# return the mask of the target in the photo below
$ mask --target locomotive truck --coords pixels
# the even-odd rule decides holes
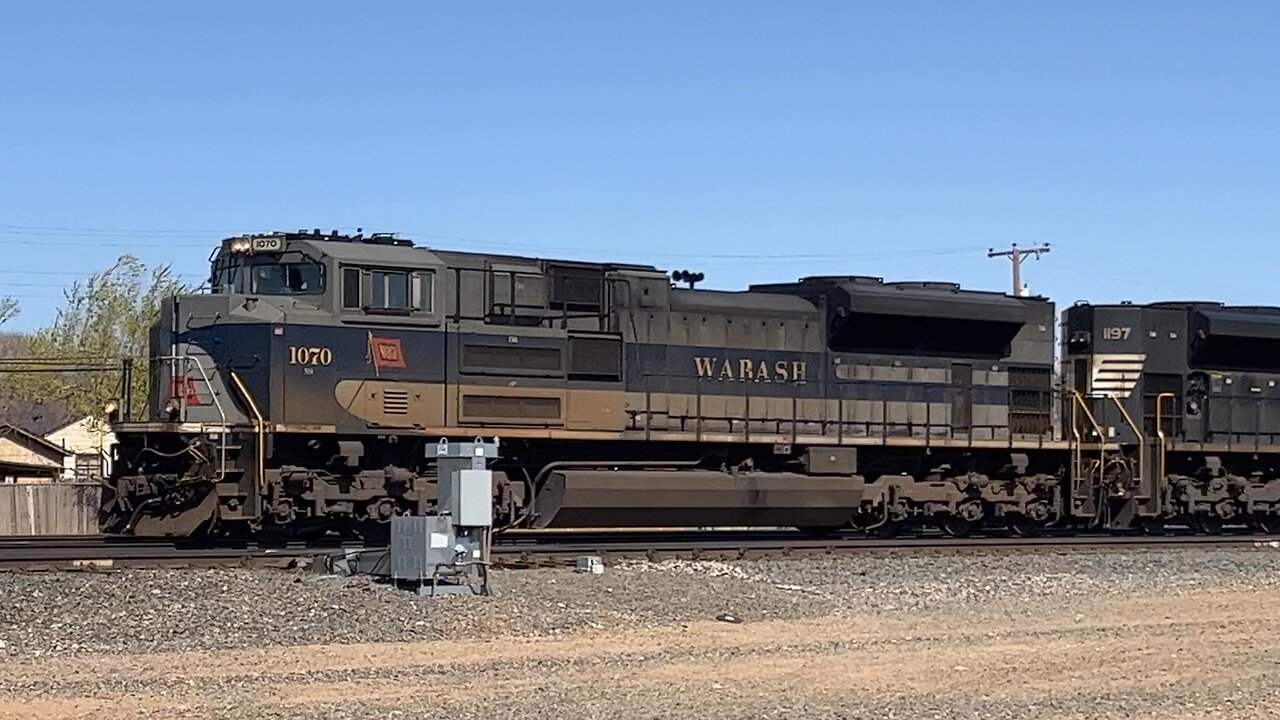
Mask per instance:
[[[1280,529],[1280,309],[1195,302],[1070,306],[1058,318],[1051,300],[966,289],[948,282],[889,282],[869,276],[822,276],[731,291],[698,288],[699,274],[635,264],[580,262],[421,248],[392,234],[343,235],[316,230],[246,235],[225,239],[213,254],[207,290],[167,298],[150,336],[150,393],[140,419],[127,406],[113,425],[118,440],[101,510],[104,532],[160,535],[345,533],[381,538],[393,515],[432,513],[437,495],[431,447],[441,440],[497,439],[493,504],[501,527],[793,526],[814,532],[857,530],[883,535],[929,526],[959,537],[981,527],[1031,535],[1044,528],[1157,531],[1175,525],[1213,534],[1234,525],[1270,532]]]

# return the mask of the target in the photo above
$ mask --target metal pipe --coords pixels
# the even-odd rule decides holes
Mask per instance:
[[[258,473],[257,484],[260,492],[265,490],[265,420],[251,394],[235,371],[230,371],[230,377],[237,388],[245,398],[255,419],[257,442],[257,469]]]
[[[1156,433],[1160,447],[1157,458],[1158,462],[1158,477],[1162,482],[1166,475],[1166,460],[1167,446],[1166,437],[1163,426],[1163,400],[1167,398],[1176,398],[1175,393],[1158,393],[1155,399],[1155,411]]]
[[[1106,462],[1105,450],[1106,450],[1105,436],[1100,425],[1084,400],[1083,396],[1078,392],[1073,390],[1068,393],[1079,406],[1083,410],[1086,417],[1089,421],[1098,437],[1100,454],[1099,461],[1099,483],[1101,484],[1104,478],[1104,469]]]
[[[610,461],[606,460],[560,461],[555,461],[543,466],[533,480],[534,490],[540,487],[550,473],[556,470],[570,468],[612,468],[616,467],[637,468],[695,468],[707,461],[707,455],[698,460],[690,461]]]
[[[1145,461],[1145,436],[1141,429],[1134,421],[1118,397],[1114,394],[1109,393],[1108,396],[1119,410],[1121,415],[1126,423],[1133,431],[1138,441],[1138,473],[1136,478],[1140,483],[1142,479],[1142,474],[1145,470],[1144,459]]]
[[[143,512],[149,506],[160,502],[160,497],[152,497],[145,500],[135,508],[126,524],[121,530],[121,534],[131,534],[140,519]]]

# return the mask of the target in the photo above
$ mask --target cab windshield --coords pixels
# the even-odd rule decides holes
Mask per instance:
[[[309,295],[320,294],[323,290],[323,268],[320,264],[311,262],[264,264],[250,266],[250,293],[267,295]]]
[[[322,264],[309,260],[293,262],[280,262],[263,259],[246,263],[232,262],[215,269],[212,283],[215,292],[225,292],[266,295],[318,295],[324,292],[324,268]]]

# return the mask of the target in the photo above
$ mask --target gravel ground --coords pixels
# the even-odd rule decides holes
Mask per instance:
[[[1261,549],[1046,554],[974,554],[922,557],[843,557],[737,562],[620,563],[598,577],[561,570],[494,571],[495,596],[424,598],[363,579],[324,577],[302,572],[233,570],[170,570],[51,574],[0,574],[0,655],[9,670],[0,679],[0,717],[170,717],[377,718],[448,714],[458,717],[545,718],[550,708],[563,718],[622,717],[1152,717],[1257,717],[1280,701],[1280,679],[1270,680],[1280,656],[1268,641],[1280,628],[1267,610],[1280,600],[1280,551]],[[1232,671],[1214,672],[1216,653]]]
[[[493,597],[421,597],[367,579],[255,570],[141,570],[110,573],[0,574],[0,658],[83,653],[229,649],[249,646],[382,642],[490,637],[497,635],[553,635],[577,630],[657,625],[711,618],[726,612],[745,620],[850,614],[957,611],[976,605],[1017,615],[1039,612],[1038,598],[1052,600],[1059,608],[1074,601],[1156,591],[1170,595],[1207,587],[1280,587],[1280,551],[1186,551],[1137,553],[839,557],[728,562],[674,560],[661,563],[623,562],[599,577],[558,569],[493,571]]]

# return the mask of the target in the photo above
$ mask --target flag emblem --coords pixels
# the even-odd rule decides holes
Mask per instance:
[[[380,338],[371,336],[370,341],[372,362],[376,368],[398,368],[402,369],[406,367],[401,341],[397,338]]]

